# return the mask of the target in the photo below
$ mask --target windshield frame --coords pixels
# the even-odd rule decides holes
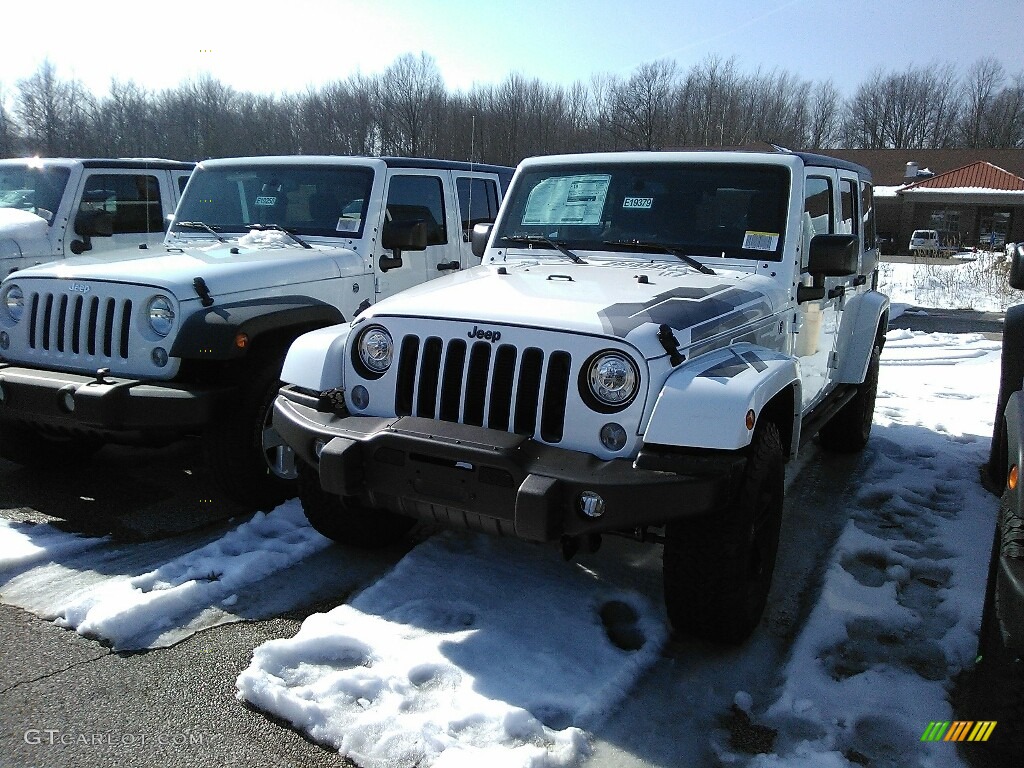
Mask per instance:
[[[743,161],[721,162],[694,160],[684,162],[656,159],[631,162],[611,161],[544,163],[520,169],[514,191],[504,203],[492,244],[497,248],[520,249],[526,247],[515,239],[539,236],[577,252],[637,253],[649,261],[652,246],[673,251],[690,256],[777,262],[783,260],[794,171],[786,164]],[[731,222],[731,227],[716,226],[713,232],[708,221]]]
[[[71,175],[70,168],[58,165],[43,165],[27,163],[0,163],[0,207],[31,212],[46,221],[49,227],[55,221]],[[21,185],[4,190],[3,183],[4,176],[12,172],[21,173],[23,178],[27,180],[29,174],[34,174],[38,177],[31,186]],[[14,196],[18,192],[31,193],[31,202],[25,194],[20,201],[15,201]],[[10,202],[5,204],[2,197],[11,194]],[[45,190],[40,183],[44,178],[49,186]]]
[[[254,229],[276,227],[302,237],[341,239],[361,239],[367,226],[366,217],[375,178],[375,170],[371,165],[339,164],[293,164],[289,163],[196,167],[180,202],[168,232],[179,238],[210,237],[195,225],[181,226],[175,221],[200,223],[221,236],[243,235]],[[319,195],[333,197],[325,214],[317,213],[314,200]]]

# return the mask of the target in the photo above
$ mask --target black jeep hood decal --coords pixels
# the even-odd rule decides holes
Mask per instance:
[[[770,310],[762,294],[734,287],[728,284],[720,284],[709,288],[679,287],[657,295],[643,303],[623,303],[611,305],[597,313],[606,333],[624,338],[633,330],[645,324],[666,325],[674,329],[681,330],[702,325],[702,337],[736,324],[739,314],[746,321]],[[755,312],[736,313],[729,319],[722,317],[734,313],[739,308],[758,301]]]

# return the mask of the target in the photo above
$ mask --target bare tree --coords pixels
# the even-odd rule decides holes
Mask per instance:
[[[626,81],[618,83],[611,95],[613,111],[612,124],[626,146],[634,149],[653,150],[666,146],[670,140],[671,110],[671,96],[676,83],[677,69],[675,62],[665,59],[640,65]]]
[[[422,52],[418,58],[410,54],[402,55],[386,68],[381,78],[381,105],[385,122],[382,126],[382,151],[415,157],[430,151],[428,139],[432,127],[430,122],[440,113],[446,95],[442,78],[434,57]]]
[[[816,85],[811,94],[808,107],[809,115],[809,123],[808,146],[815,148],[832,148],[837,146],[841,133],[842,120],[840,94],[831,80],[827,80]]]
[[[993,57],[986,57],[975,62],[969,69],[966,76],[965,91],[966,118],[963,125],[963,145],[970,147],[978,147],[984,144],[983,129],[985,125],[987,113],[1005,78],[1005,71],[1001,63]]]

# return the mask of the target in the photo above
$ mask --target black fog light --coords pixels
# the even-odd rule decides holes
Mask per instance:
[[[612,422],[604,425],[600,431],[600,441],[605,448],[610,451],[619,451],[625,446],[627,437],[626,430],[619,424]]]
[[[166,350],[161,347],[157,347],[152,350],[151,357],[153,363],[158,367],[165,367],[168,361],[168,354]]]
[[[578,503],[579,511],[584,517],[591,518],[599,518],[605,513],[605,502],[599,494],[591,491],[585,491],[579,495]]]
[[[353,404],[357,409],[362,410],[366,409],[369,404],[369,394],[367,389],[363,385],[358,385],[352,388],[351,395]]]

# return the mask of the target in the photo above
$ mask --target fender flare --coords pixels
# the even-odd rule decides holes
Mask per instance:
[[[344,386],[345,357],[348,338],[352,329],[351,325],[346,323],[322,328],[305,333],[293,341],[286,355],[280,379],[285,383],[298,386],[313,392],[320,392]]]
[[[244,357],[251,343],[263,335],[284,330],[293,330],[296,336],[303,331],[344,322],[343,314],[334,306],[322,301],[300,296],[283,296],[217,304],[194,313],[185,320],[173,343],[169,355],[185,359],[228,360]],[[248,336],[249,342],[246,348],[238,348],[235,339],[240,332]]]
[[[887,296],[876,291],[870,291],[853,296],[844,306],[836,347],[839,353],[839,362],[835,382],[843,384],[860,384],[864,381],[870,361],[872,350],[878,337],[879,325],[888,312],[889,300]],[[883,341],[886,329],[882,328]]]
[[[787,388],[795,388],[794,403],[801,403],[801,385],[797,361],[790,356],[748,343],[738,343],[701,356],[682,365],[671,374],[658,396],[644,435],[644,442],[669,446],[729,450],[743,449],[750,444],[754,432],[746,426],[746,413],[753,409],[756,419],[774,397]],[[793,426],[798,429],[800,415],[794,407]],[[779,424],[784,429],[790,426]]]

